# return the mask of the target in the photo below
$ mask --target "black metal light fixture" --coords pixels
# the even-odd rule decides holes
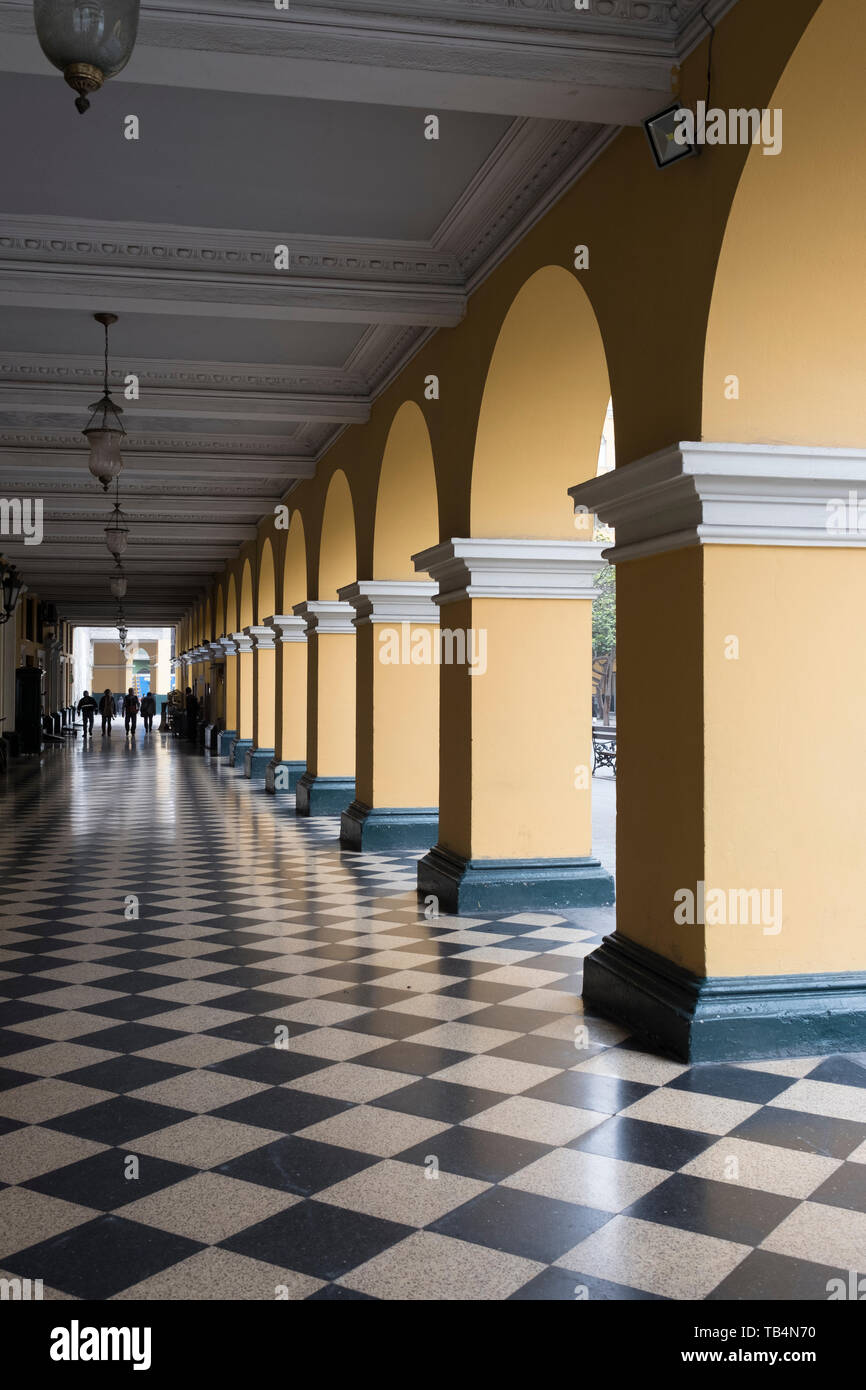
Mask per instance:
[[[688,133],[688,123],[682,116],[690,111],[676,99],[672,104],[645,120],[643,124],[657,168],[663,169],[683,159],[700,154],[699,144]],[[707,65],[705,110],[709,108],[712,77],[712,59],[715,28],[706,13],[706,4],[699,10],[710,31]],[[675,93],[679,91],[679,68],[674,68],[676,76],[672,89]],[[694,130],[694,118],[691,123]]]
[[[0,609],[0,625],[5,624],[12,616],[15,611],[20,594],[23,587],[23,581],[15,566],[6,561],[0,555],[0,592],[2,592],[2,609]]]
[[[128,638],[128,630],[122,605],[118,602],[117,617],[115,625],[117,627],[119,635],[119,644],[122,651],[125,650]]]
[[[697,153],[695,144],[679,139],[678,124],[678,113],[687,109],[677,101],[643,122],[657,168],[661,169]]]
[[[93,318],[104,326],[104,387],[102,397],[88,407],[92,413],[87,425],[82,432],[90,444],[89,469],[106,491],[122,470],[123,460],[120,451],[120,440],[127,434],[120,418],[123,409],[116,405],[111,397],[109,389],[109,327],[117,321],[117,315],[109,313],[95,313]]]
[[[66,81],[78,94],[75,101],[76,109],[82,114],[90,107],[88,96],[101,88],[105,80],[117,75],[126,65],[132,53],[136,39],[139,14],[139,0],[34,0],[34,19],[37,36],[43,52],[50,62],[62,72]]]

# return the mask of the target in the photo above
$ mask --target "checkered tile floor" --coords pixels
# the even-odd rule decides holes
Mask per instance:
[[[0,802],[0,1044],[0,1270],[44,1280],[46,1297],[81,1299],[663,1299],[826,1300],[827,1280],[864,1268],[866,1245],[866,1054],[689,1068],[646,1053],[616,1025],[581,1015],[581,963],[613,921],[602,911],[426,921],[413,892],[415,855],[341,855],[334,820],[296,821],[291,799],[275,799],[185,747],[139,733],[136,741],[67,750],[13,784]]]

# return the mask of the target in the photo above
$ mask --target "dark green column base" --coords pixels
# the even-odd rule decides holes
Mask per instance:
[[[296,814],[306,816],[321,816],[340,815],[349,803],[353,800],[355,791],[355,781],[353,777],[330,777],[318,776],[305,772],[297,782],[296,791]]]
[[[615,931],[585,960],[583,998],[585,1008],[621,1022],[654,1046],[683,1061],[695,1063],[813,1055],[866,1050],[866,972],[769,976],[700,978]]]
[[[274,748],[261,748],[253,746],[247,749],[244,758],[244,776],[253,780],[263,779],[265,775],[265,770],[268,764],[274,756]]]
[[[237,731],[227,729],[219,733],[217,740],[217,752],[219,756],[228,759],[230,754],[232,745],[237,737]]]
[[[295,793],[298,782],[306,770],[306,763],[302,761],[277,760],[272,757],[265,770],[265,790],[272,794]]]
[[[342,813],[340,840],[343,849],[357,851],[396,848],[415,849],[427,848],[435,843],[438,832],[438,808],[372,808],[364,802],[356,800]]]
[[[247,749],[253,746],[252,739],[241,739],[237,738],[232,740],[228,757],[228,763],[231,766],[243,769],[245,754]]]
[[[516,912],[526,909],[552,909],[581,906],[602,906],[614,902],[614,880],[595,858],[520,860],[469,860],[437,845],[418,863],[418,892],[424,896],[435,895],[443,912],[462,914],[492,914]]]

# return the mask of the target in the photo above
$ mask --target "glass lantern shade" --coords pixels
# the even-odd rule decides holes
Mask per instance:
[[[104,529],[107,547],[115,559],[125,552],[128,542],[128,529],[124,524],[119,512],[115,512],[111,522]]]
[[[120,600],[126,596],[127,590],[127,580],[125,576],[121,575],[112,579],[110,583],[110,591],[112,596]]]
[[[99,90],[104,81],[119,73],[129,60],[136,40],[139,12],[139,0],[34,0],[34,20],[39,43],[47,59],[63,73],[66,81],[78,94],[75,104],[81,114],[89,108],[87,94]]]
[[[90,409],[92,413],[87,425],[82,432],[90,447],[88,466],[94,477],[98,479],[106,491],[123,467],[123,461],[120,451],[120,441],[126,432],[120,419],[121,409],[113,403],[107,389],[107,338],[106,334],[106,390],[100,400],[91,404]]]
[[[122,435],[120,431],[109,429],[88,429],[83,432],[88,439],[90,450],[88,463],[89,469],[106,490],[124,467],[119,445]]]

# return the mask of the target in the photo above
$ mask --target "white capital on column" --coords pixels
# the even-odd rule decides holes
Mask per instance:
[[[577,505],[595,513],[616,529],[616,544],[605,551],[605,558],[614,563],[687,547],[711,544],[814,547],[866,547],[866,450],[860,449],[730,443],[682,442],[567,490]]]
[[[434,582],[421,580],[383,581],[362,581],[343,587],[338,591],[341,599],[351,605],[355,615],[353,621],[356,628],[365,624],[414,622],[420,624],[438,624],[439,620],[435,600],[438,585]]]
[[[439,591],[434,601],[441,605],[469,598],[488,598],[591,599],[598,596],[593,577],[604,567],[603,546],[596,543],[571,540],[456,538],[412,556],[417,571],[429,573],[438,584]]]
[[[256,649],[263,650],[270,650],[274,649],[275,643],[275,634],[273,629],[266,625],[251,625],[244,630],[246,634],[255,644]]]
[[[320,635],[345,634],[354,634],[353,619],[353,610],[351,605],[345,601],[304,601],[294,606],[294,613],[306,620],[307,634],[315,632]]]
[[[302,616],[286,615],[275,615],[265,620],[268,624],[272,625],[278,634],[281,643],[306,641],[306,621]]]

